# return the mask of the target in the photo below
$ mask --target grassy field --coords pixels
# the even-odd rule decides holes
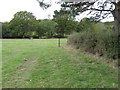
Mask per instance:
[[[2,87],[2,40],[0,40],[0,90]]]
[[[57,39],[44,39],[36,40],[38,39],[32,40],[20,40],[14,39],[16,40],[2,40],[2,46],[3,44],[2,53],[2,68],[3,66],[2,75],[2,79],[3,79],[2,83],[2,87],[5,88],[13,88],[17,87],[18,88],[114,88],[118,87],[118,72],[117,67],[113,67],[113,65],[102,59],[96,58],[91,55],[80,52],[77,51],[68,47],[66,48],[62,47],[58,48],[57,43]],[[66,46],[66,39],[61,39],[62,46]]]

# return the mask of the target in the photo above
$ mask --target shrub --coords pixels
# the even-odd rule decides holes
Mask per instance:
[[[120,58],[118,56],[120,55],[118,51],[119,48],[118,48],[120,40],[119,42],[118,38],[119,40],[117,32],[112,31],[108,30],[109,31],[101,30],[102,31],[95,30],[97,31],[90,32],[86,32],[74,33],[68,37],[68,44],[73,46],[78,49],[82,49],[81,48],[86,51],[94,54],[98,53],[101,56],[103,56],[114,59]]]

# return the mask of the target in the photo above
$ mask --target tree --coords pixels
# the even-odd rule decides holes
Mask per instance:
[[[11,34],[12,32],[13,36],[20,37],[24,37],[29,36],[28,33],[30,34],[30,31],[32,33],[33,32],[35,27],[34,28],[35,24],[36,19],[34,15],[33,17],[33,14],[29,12],[25,11],[19,11],[21,12],[17,12],[14,16],[14,17],[10,22],[10,27],[12,31]]]
[[[11,31],[9,27],[9,23],[7,22],[3,23],[2,24],[2,37],[7,37],[5,38],[12,37],[12,35]]]
[[[56,28],[57,26],[56,33],[57,33],[59,37],[64,37],[64,36],[66,32],[66,28],[65,30],[66,26],[67,20],[65,17],[59,17],[55,19],[55,21],[57,24]]]
[[[43,10],[48,8],[52,5],[51,4],[45,3],[44,0],[36,0],[38,1],[40,6]]]
[[[112,2],[112,0],[106,0],[103,2],[104,1],[100,1],[96,0],[96,2],[92,2],[92,0],[85,0],[88,2],[82,2],[82,0],[78,2],[64,2],[62,5],[63,8],[68,9],[68,8],[72,10],[73,8],[75,12],[72,12],[78,14],[80,12],[90,11],[89,15],[90,14],[92,14],[91,17],[92,18],[95,20],[100,21],[100,20],[105,18],[111,14],[113,15],[115,23],[114,28],[116,30],[118,30],[120,27],[120,16],[119,18],[120,14],[120,1],[116,2]]]
[[[0,22],[0,38],[2,38],[2,22]]]
[[[42,29],[40,24],[41,20],[37,20],[35,26],[35,30],[37,34],[38,37],[41,38],[42,38],[43,35],[44,37],[44,31]]]
[[[51,20],[46,19],[44,20],[40,21],[42,22],[38,22],[38,26],[36,27],[38,27],[37,31],[40,36],[40,37],[45,36],[48,38],[50,38],[54,36],[56,29],[56,27],[57,23]]]
[[[54,11],[54,17],[53,15],[54,19],[54,20],[57,24],[57,31],[56,31],[59,36],[64,37],[65,34],[70,34],[75,28],[75,22],[73,16],[70,15],[70,12],[64,10],[56,11],[58,10]]]
[[[92,16],[94,17],[91,17],[95,19],[93,20],[100,20],[107,17],[108,16],[110,15],[108,14],[112,14],[114,18],[115,23],[114,28],[114,30],[119,30],[120,26],[120,16],[119,18],[120,14],[120,1],[118,0],[106,0],[102,1],[98,0],[79,0],[79,3],[78,0],[75,2],[75,0],[71,1],[73,0],[60,0],[63,2],[61,6],[65,8],[64,9],[71,11],[73,14],[74,15],[79,14],[79,12],[82,13],[80,12],[90,11],[91,14],[94,10],[94,12]],[[44,4],[44,0],[42,1]]]
[[[76,27],[75,31],[77,32],[90,31],[90,32],[93,31],[93,27],[95,26],[95,22],[92,22],[94,21],[88,18],[85,18],[80,21],[82,22],[78,22],[76,25]]]
[[[71,33],[75,31],[76,27],[77,21],[75,21],[71,19],[67,21],[66,24],[67,24],[65,29],[66,33],[66,34],[70,35]]]
[[[69,13],[71,12],[63,10],[57,11],[58,10],[54,11],[55,16],[54,14],[53,18],[54,16],[54,20],[57,24],[57,30],[56,28],[57,35],[58,39],[59,37],[58,42],[58,47],[60,47],[60,39],[61,37],[65,37],[65,34],[70,34],[75,28],[75,24],[74,17]]]

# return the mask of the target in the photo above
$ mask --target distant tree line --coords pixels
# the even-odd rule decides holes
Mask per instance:
[[[36,20],[36,17],[31,13],[26,11],[22,11],[18,12],[15,14],[14,13],[14,17],[10,22],[6,22],[2,23],[2,37],[5,38],[31,38],[29,37],[38,38],[46,38],[65,37],[71,33],[75,31],[79,31],[81,29],[76,25],[80,25],[79,22],[73,20],[75,19],[71,18],[70,19],[69,13],[61,10],[60,12],[56,11],[54,12],[55,14],[53,19]]]

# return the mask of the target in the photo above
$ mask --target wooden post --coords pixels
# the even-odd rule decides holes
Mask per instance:
[[[60,38],[58,38],[58,47],[60,47]]]

